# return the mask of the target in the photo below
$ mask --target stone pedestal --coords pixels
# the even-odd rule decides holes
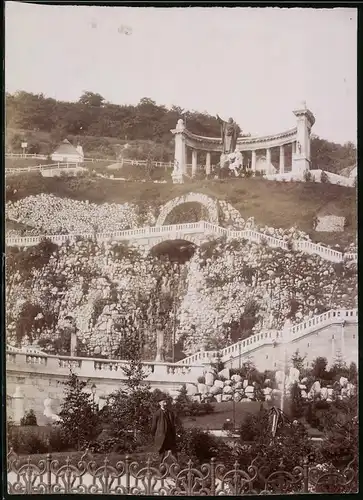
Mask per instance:
[[[13,414],[14,424],[16,425],[20,425],[20,421],[24,416],[24,396],[19,386],[17,386],[15,392],[12,397],[13,397]]]

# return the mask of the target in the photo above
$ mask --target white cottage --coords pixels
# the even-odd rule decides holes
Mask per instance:
[[[66,138],[57,148],[51,156],[52,161],[59,162],[76,163],[80,163],[84,161],[84,155],[82,146],[79,145],[75,148]]]

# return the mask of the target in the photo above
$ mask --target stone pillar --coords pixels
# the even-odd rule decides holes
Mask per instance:
[[[252,155],[251,168],[254,173],[256,170],[256,152],[254,149],[252,152]]]
[[[280,150],[279,165],[279,173],[282,174],[284,173],[285,160],[284,151],[284,145],[280,146]]]
[[[266,150],[266,157],[267,167],[268,169],[271,163],[271,150],[272,149],[268,148]]]
[[[341,326],[341,353],[343,361],[345,360],[345,321],[342,321]]]
[[[335,347],[335,338],[333,333],[332,338],[331,357],[333,363],[334,361],[336,352]]]
[[[160,362],[164,361],[164,349],[163,351],[164,345],[164,333],[162,329],[163,328],[158,327],[156,330],[156,355],[155,360],[156,362]]]
[[[20,421],[24,416],[24,395],[23,395],[19,386],[17,386],[15,392],[12,397],[13,399],[13,406],[14,424],[16,425],[20,425]]]
[[[295,110],[294,113],[297,118],[296,150],[292,158],[292,172],[302,176],[305,171],[310,169],[311,162],[310,153],[310,139],[311,129],[315,122],[315,118],[311,111],[306,107],[306,103],[304,101],[300,109]]]
[[[76,328],[73,327],[71,330],[71,337],[70,354],[73,358],[74,357],[76,356],[77,340]]]
[[[207,152],[206,155],[206,175],[210,175],[211,171],[211,156],[210,152]]]
[[[176,128],[171,130],[175,137],[175,154],[174,159],[178,166],[178,170],[180,170],[182,174],[186,174],[186,143],[184,131],[185,131],[185,126],[183,120],[179,118]]]
[[[192,151],[192,177],[195,177],[197,170],[197,151],[198,150],[194,149]]]

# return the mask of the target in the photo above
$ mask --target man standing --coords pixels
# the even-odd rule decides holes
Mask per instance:
[[[176,446],[176,438],[175,417],[173,413],[167,409],[167,400],[162,396],[158,402],[160,407],[156,412],[153,417],[151,432],[154,437],[155,450],[159,453],[161,462],[164,458],[166,452],[170,450],[174,457],[177,459]]]

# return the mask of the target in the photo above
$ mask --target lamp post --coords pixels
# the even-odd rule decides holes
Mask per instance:
[[[95,384],[93,382],[93,385],[91,387],[93,402],[93,411],[95,414],[95,399],[96,389],[97,389]]]

